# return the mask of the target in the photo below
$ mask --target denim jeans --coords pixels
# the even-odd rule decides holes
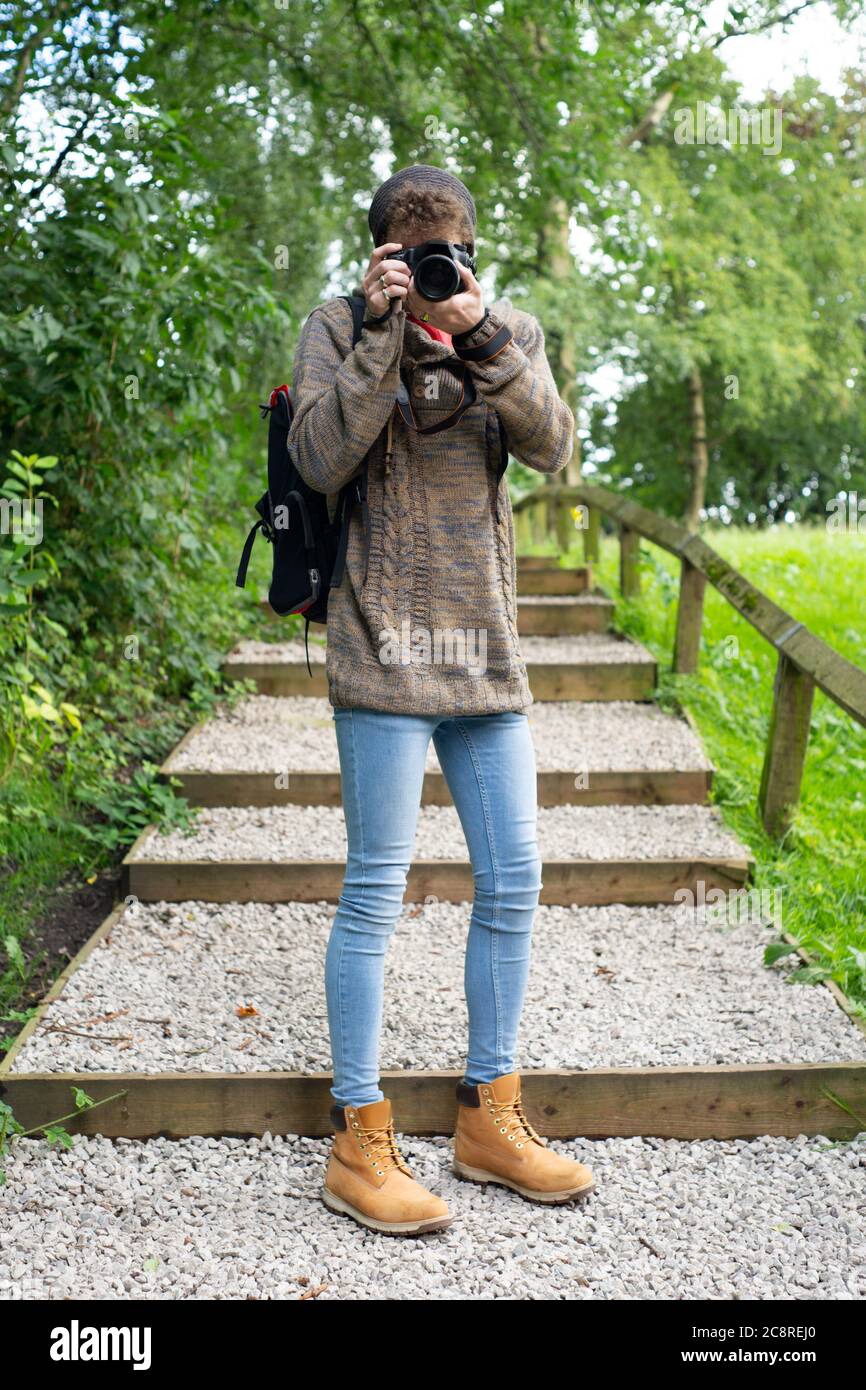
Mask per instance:
[[[468,1051],[464,1079],[476,1085],[516,1069],[515,1052],[529,966],[532,928],[541,886],[541,865],[536,836],[536,771],[534,750],[527,715],[518,712],[447,717],[389,713],[365,708],[334,707],[348,845],[346,873],[326,952],[325,983],[333,1065],[332,1096],[337,1104],[362,1105],[385,1098],[379,1086],[379,1041],[382,1017],[385,955],[402,908],[407,872],[411,863],[427,753],[431,737],[465,834],[473,872],[474,896],[465,950],[464,985],[468,1014]],[[429,990],[438,984],[431,952]],[[423,914],[415,929],[425,930]]]

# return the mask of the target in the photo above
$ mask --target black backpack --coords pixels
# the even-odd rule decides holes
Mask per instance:
[[[305,619],[305,649],[311,677],[307,640],[310,621],[325,623],[329,589],[342,583],[352,505],[360,501],[367,526],[367,456],[356,473],[340,490],[332,521],[329,514],[326,494],[312,488],[299,474],[287,450],[287,438],[294,414],[288,384],[271,391],[268,404],[260,404],[261,418],[269,417],[268,450],[268,489],[254,506],[260,519],[253,524],[244,545],[236,580],[237,587],[244,587],[253,543],[259,529],[273,547],[273,567],[267,602],[278,615],[302,614]],[[464,380],[464,396],[455,415],[418,433],[435,433],[452,425],[477,398],[470,373],[463,364],[458,368]],[[341,296],[349,303],[353,317],[352,348],[360,341],[367,303],[363,297]],[[417,429],[404,383],[397,392],[397,405],[406,424]],[[500,419],[500,458],[498,481],[508,465],[508,440]]]

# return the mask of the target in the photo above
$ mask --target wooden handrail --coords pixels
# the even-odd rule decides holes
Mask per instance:
[[[811,716],[813,690],[816,686],[855,720],[866,727],[866,673],[809,630],[744,577],[697,534],[625,497],[598,485],[583,482],[572,484],[544,484],[513,502],[515,514],[544,502],[549,515],[568,504],[579,504],[588,509],[588,519],[594,513],[610,516],[619,525],[622,548],[621,580],[624,593],[638,593],[635,536],[640,536],[681,559],[681,583],[673,670],[685,673],[696,669],[702,619],[704,585],[707,581],[779,652],[770,734],[761,781],[760,803],[765,826],[771,834],[783,834],[799,794]]]
[[[813,633],[753,585],[695,533],[625,497],[599,486],[580,483],[568,485],[545,485],[521,497],[512,505],[515,512],[542,501],[577,502],[598,510],[672,554],[688,560],[767,641],[789,658],[793,665],[813,679],[818,687],[858,722],[866,726],[866,673]]]

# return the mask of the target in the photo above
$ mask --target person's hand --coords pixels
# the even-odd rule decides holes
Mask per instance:
[[[406,297],[411,276],[404,262],[387,259],[389,252],[402,250],[402,244],[388,242],[374,249],[369,264],[362,281],[362,287],[369,315],[376,318],[380,317],[387,311],[390,297],[395,313],[402,312],[402,300]],[[388,288],[388,297],[383,293],[382,280]]]
[[[435,327],[452,335],[467,331],[475,326],[484,316],[483,292],[470,268],[456,261],[463,284],[463,290],[443,301],[430,301],[421,296],[415,288],[414,275],[411,280],[406,301],[408,307],[417,318],[424,318]]]

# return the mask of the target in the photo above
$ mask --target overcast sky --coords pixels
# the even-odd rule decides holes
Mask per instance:
[[[747,99],[758,99],[770,86],[777,91],[784,89],[793,77],[805,72],[818,79],[826,90],[837,94],[841,89],[841,74],[845,66],[856,65],[866,50],[866,24],[863,20],[846,30],[839,25],[828,4],[823,3],[798,15],[786,30],[775,28],[767,34],[728,39],[719,51],[727,67],[742,84]],[[724,0],[711,0],[705,16],[711,29],[718,31],[727,6]]]

